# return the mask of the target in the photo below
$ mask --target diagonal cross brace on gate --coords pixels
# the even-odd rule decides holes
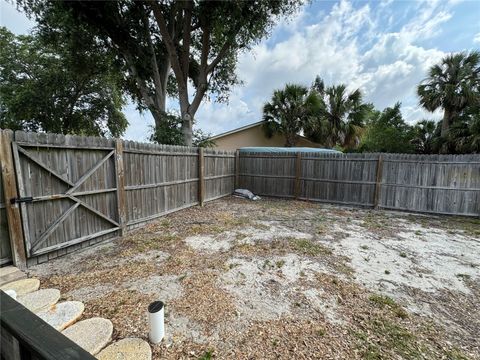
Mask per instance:
[[[102,189],[89,191],[74,192],[89,178],[109,159],[115,154],[115,150],[112,150],[85,173],[75,182],[71,181],[58,173],[33,156],[27,151],[14,142],[13,143],[14,156],[19,179],[20,196],[24,196],[25,192],[21,178],[21,173],[20,160],[18,154],[20,153],[38,166],[66,184],[70,188],[62,194],[32,197],[32,202],[61,199],[67,199],[71,200],[75,203],[65,211],[60,217],[50,224],[46,230],[38,236],[34,243],[30,240],[30,234],[28,230],[28,221],[23,221],[24,232],[27,251],[29,255],[37,255],[41,246],[48,238],[73,211],[81,206],[97,216],[112,224],[114,227],[110,229],[97,232],[88,236],[92,238],[98,236],[118,230],[120,227],[119,223],[97,210],[80,199],[76,196],[104,193],[117,191],[117,188]],[[22,213],[26,215],[26,203],[20,203]],[[86,237],[80,239],[72,240],[67,243],[83,241]],[[47,249],[42,249],[42,253]]]

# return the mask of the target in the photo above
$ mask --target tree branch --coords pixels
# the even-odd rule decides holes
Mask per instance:
[[[209,73],[213,71],[215,67],[227,54],[233,42],[230,38],[223,45],[221,49],[213,61],[208,65],[207,69],[207,73]]]
[[[186,84],[179,60],[178,54],[174,43],[171,36],[160,7],[160,5],[155,1],[150,2],[150,3],[161,34],[169,55],[173,70],[179,84]],[[188,100],[188,93],[187,95],[187,102]]]
[[[139,90],[142,97],[145,101],[148,107],[155,106],[155,102],[152,98],[148,91],[147,85],[144,79],[141,78],[139,74],[136,66],[132,56],[128,50],[124,49],[125,50],[121,51],[130,69],[130,71],[136,82]]]
[[[184,7],[183,28],[183,36],[181,65],[184,73],[185,79],[188,79],[189,65],[189,60],[191,37],[191,27],[192,15],[193,1],[188,1],[184,3]]]
[[[149,49],[151,53],[151,57],[150,59],[153,76],[154,83],[156,88],[161,94],[166,93],[166,88],[164,88],[160,77],[159,68],[155,51],[151,38],[151,34],[149,26],[148,15],[144,6],[142,4],[142,19]]]

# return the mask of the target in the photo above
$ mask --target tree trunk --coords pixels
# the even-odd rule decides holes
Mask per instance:
[[[193,116],[187,112],[182,112],[182,131],[184,139],[185,145],[188,146],[192,146],[192,134]]]
[[[162,116],[165,112],[165,105],[164,103],[163,107],[149,107],[150,112],[152,116],[154,119],[155,125],[155,129],[159,128],[164,120],[163,116]]]
[[[441,132],[441,136],[444,137],[448,134],[452,119],[454,115],[453,111],[450,111],[452,110],[446,108],[444,111],[444,114],[442,122]]]

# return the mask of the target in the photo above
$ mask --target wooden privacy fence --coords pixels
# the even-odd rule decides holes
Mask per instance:
[[[272,154],[258,153],[239,153],[239,185],[261,195],[273,196],[342,204],[440,214],[480,216],[480,155],[429,155],[383,154],[354,154],[276,153]]]
[[[232,194],[235,176],[235,152],[188,147],[147,144],[112,139],[18,132],[0,131],[0,158],[2,166],[3,191],[0,197],[0,249],[3,262],[13,258],[16,264],[40,262],[121,234],[128,229],[174,211]]]

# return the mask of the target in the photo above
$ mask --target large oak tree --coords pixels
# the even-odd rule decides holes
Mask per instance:
[[[291,15],[301,4],[300,0],[216,1],[134,1],[130,0],[110,1],[62,1],[18,0],[28,13],[35,15],[42,27],[49,27],[48,14],[53,11],[63,11],[77,21],[88,24],[92,29],[92,33],[104,40],[105,44],[116,51],[128,70],[129,88],[141,107],[149,108],[158,126],[164,117],[167,92],[175,93],[178,97],[182,122],[182,128],[185,144],[190,145],[192,141],[192,127],[195,115],[207,93],[217,100],[225,100],[231,87],[239,82],[235,72],[238,53],[246,50],[266,36],[279,17]]]

